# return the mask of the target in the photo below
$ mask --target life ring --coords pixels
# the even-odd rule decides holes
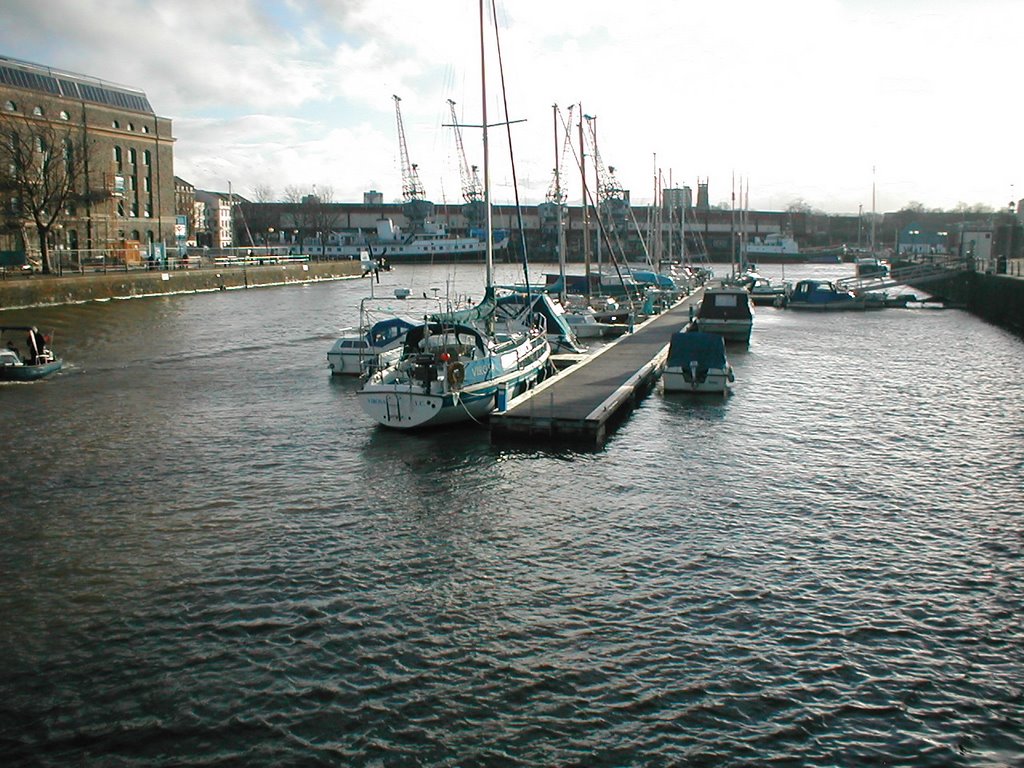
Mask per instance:
[[[451,389],[458,389],[464,381],[465,377],[465,370],[463,364],[459,362],[455,362],[448,366],[447,373],[447,380]]]

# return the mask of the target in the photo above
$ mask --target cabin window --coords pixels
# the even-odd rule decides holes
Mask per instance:
[[[714,305],[717,307],[734,307],[738,306],[737,301],[737,296],[732,294],[714,295]]]

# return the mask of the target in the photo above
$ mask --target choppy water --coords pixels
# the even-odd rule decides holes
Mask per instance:
[[[353,324],[370,285],[366,280],[0,313],[3,323],[31,322],[50,331],[69,366],[54,379],[31,385],[0,385],[3,482],[0,500],[0,765],[331,765],[575,765],[1024,766],[1024,635],[1021,588],[1024,578],[1024,342],[958,311],[900,310],[819,317],[759,308],[750,349],[730,351],[738,383],[727,401],[652,393],[599,452],[491,447],[486,430],[471,426],[415,435],[376,429],[355,403],[355,382],[330,380],[324,356],[339,327]],[[444,288],[445,270],[409,267],[384,276],[378,290]],[[479,272],[463,266],[454,283],[464,291],[479,286]],[[815,274],[839,275],[841,267],[806,267]]]

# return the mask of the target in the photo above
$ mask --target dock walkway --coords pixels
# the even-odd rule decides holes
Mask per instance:
[[[672,333],[683,328],[690,318],[690,307],[695,308],[704,291],[697,290],[666,311],[648,320],[583,362],[569,368],[513,402],[508,409],[490,416],[491,439],[522,439],[531,437],[589,443],[599,447],[606,439],[610,425],[630,410],[639,398],[649,390],[663,365]]]

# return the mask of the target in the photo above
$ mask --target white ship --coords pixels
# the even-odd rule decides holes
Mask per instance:
[[[331,232],[326,243],[311,241],[304,245],[310,255],[326,258],[347,259],[359,259],[362,253],[368,252],[370,259],[379,264],[380,260],[425,261],[435,258],[455,257],[461,259],[476,257],[484,258],[487,244],[485,234],[472,232],[467,237],[453,237],[449,235],[445,226],[429,219],[425,221],[421,231],[406,234],[388,218],[382,218],[377,221],[376,232],[359,231]],[[495,230],[494,249],[504,248],[508,244],[509,234],[507,230]]]

